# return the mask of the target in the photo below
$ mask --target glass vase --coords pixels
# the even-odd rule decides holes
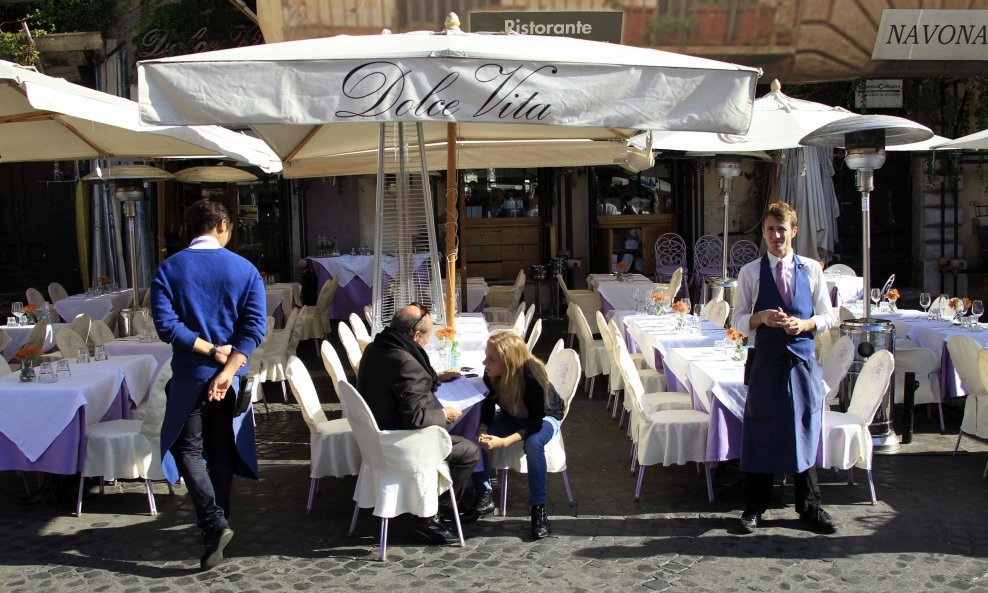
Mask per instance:
[[[888,301],[889,313],[893,313],[897,312],[897,300],[895,299],[889,299]]]
[[[21,382],[32,382],[36,380],[36,372],[31,361],[24,361],[21,368],[19,377]]]

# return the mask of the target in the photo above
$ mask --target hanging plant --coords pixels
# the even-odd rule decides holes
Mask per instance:
[[[37,63],[40,56],[35,43],[29,42],[26,34],[22,31],[8,33],[0,31],[0,59],[16,63],[27,66],[32,66]],[[43,35],[45,31],[32,31],[32,35]]]

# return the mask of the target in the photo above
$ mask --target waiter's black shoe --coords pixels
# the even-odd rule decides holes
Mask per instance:
[[[750,534],[754,532],[754,530],[760,526],[762,519],[761,513],[759,513],[752,511],[744,511],[738,522],[738,531],[743,534]]]
[[[447,527],[437,516],[417,519],[412,528],[412,534],[418,539],[424,543],[438,545],[451,545],[458,544],[460,540],[458,535]]]
[[[810,530],[822,534],[832,534],[837,533],[838,527],[835,521],[826,511],[821,508],[807,509],[800,513],[799,520]]]
[[[233,538],[234,532],[229,526],[224,525],[222,526],[209,526],[203,530],[204,547],[205,549],[200,563],[201,569],[208,570],[213,568],[222,562],[224,558],[223,551]]]

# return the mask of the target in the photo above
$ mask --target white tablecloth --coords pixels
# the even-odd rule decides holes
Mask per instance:
[[[701,330],[699,334],[686,331],[675,331],[676,317],[670,313],[662,316],[640,315],[624,315],[624,322],[628,325],[633,325],[638,331],[634,331],[629,328],[629,333],[633,334],[637,333],[639,338],[638,348],[645,354],[645,361],[651,368],[655,368],[655,353],[658,353],[663,361],[669,350],[675,348],[713,346],[716,341],[726,339],[726,330],[706,320],[701,321]]]
[[[710,397],[714,397],[739,420],[743,418],[743,412],[748,389],[743,384],[743,362],[731,360],[729,356],[710,347],[699,348],[677,348],[670,350],[666,360],[668,366],[684,381],[708,412],[711,408]]]
[[[171,345],[157,340],[150,342],[141,342],[138,336],[119,338],[105,345],[106,350],[111,360],[124,356],[146,354],[155,358],[156,369],[154,375],[156,376],[158,371],[172,356],[173,350]]]
[[[30,332],[35,327],[31,324],[30,326],[0,327],[5,334],[11,337],[11,342],[3,349],[2,354],[5,360],[11,361],[14,355],[25,343]],[[49,324],[42,351],[47,352],[53,349],[55,345],[55,336],[59,330],[69,325],[65,323]]]
[[[265,285],[266,298],[267,302],[267,314],[271,316],[279,304],[282,306],[282,311],[287,318],[294,306],[301,306],[301,283],[289,282],[287,283],[277,283]]]
[[[346,287],[355,276],[361,278],[368,287],[374,287],[374,255],[342,255],[335,257],[326,257],[320,258],[310,257],[309,259],[325,268],[331,277],[338,278],[338,287]],[[386,256],[382,261],[382,271],[393,277],[396,273],[397,265],[395,258]],[[414,254],[413,259],[413,265],[416,270],[425,262],[430,259],[429,254]]]
[[[56,311],[64,321],[70,322],[78,315],[83,313],[87,314],[94,320],[100,320],[104,318],[110,313],[128,307],[132,302],[133,290],[128,289],[95,297],[88,297],[84,294],[73,295],[61,300],[54,304]]]
[[[600,295],[603,301],[609,304],[612,309],[621,310],[636,310],[637,304],[634,299],[634,292],[638,290],[650,294],[655,288],[655,284],[644,276],[636,274],[628,276],[628,280],[620,282],[606,276],[602,278],[593,278],[588,281],[592,289]]]
[[[845,275],[837,276],[830,274],[825,274],[824,277],[827,283],[828,292],[832,291],[836,287],[838,294],[837,306],[851,301],[859,301],[863,299],[863,278],[854,276]]]
[[[30,462],[36,461],[74,418],[79,408],[86,406],[85,420],[88,425],[99,422],[109,409],[122,385],[123,374],[118,372],[84,372],[75,369],[71,377],[60,379],[57,383],[45,384],[37,382],[23,383],[19,382],[19,373],[12,373],[0,378],[0,431],[22,451]],[[89,365],[96,369],[97,365]]]
[[[488,294],[489,288],[484,278],[480,277],[469,277],[467,283],[467,311],[472,312],[476,311],[480,308],[481,304]]]

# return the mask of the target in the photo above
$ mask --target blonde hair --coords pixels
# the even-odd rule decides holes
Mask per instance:
[[[543,363],[531,354],[525,342],[516,334],[512,332],[503,332],[490,336],[488,344],[493,347],[500,357],[504,368],[502,375],[494,380],[495,388],[499,398],[509,409],[516,410],[522,406],[524,386],[524,370],[527,369],[543,388],[544,402],[548,406],[548,377]]]

